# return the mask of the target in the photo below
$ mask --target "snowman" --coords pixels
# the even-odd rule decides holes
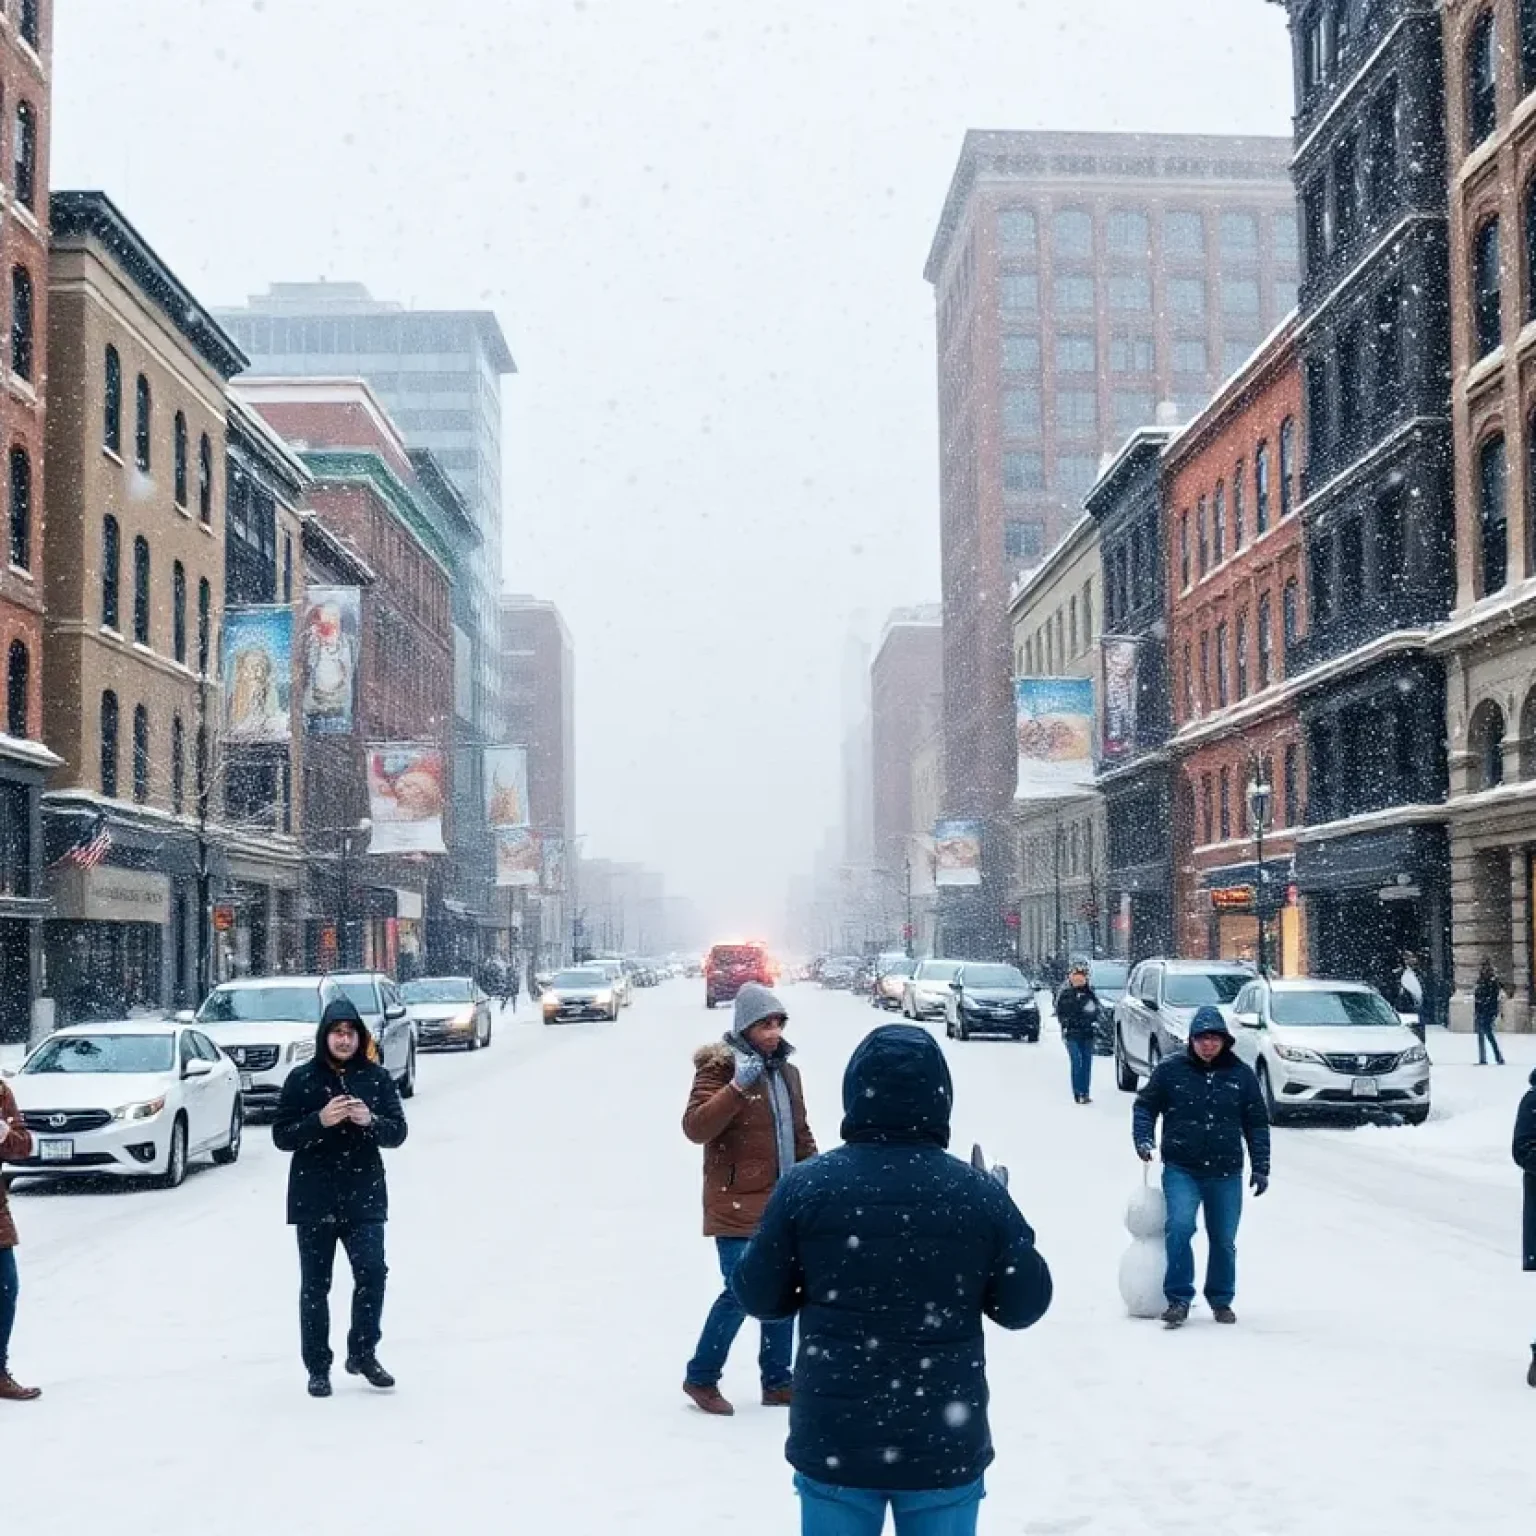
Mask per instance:
[[[1130,1317],[1152,1319],[1161,1316],[1167,1303],[1164,1294],[1166,1263],[1165,1233],[1166,1201],[1161,1188],[1144,1181],[1143,1187],[1133,1192],[1128,1202],[1125,1224],[1133,1239],[1122,1257],[1119,1272],[1120,1289]]]

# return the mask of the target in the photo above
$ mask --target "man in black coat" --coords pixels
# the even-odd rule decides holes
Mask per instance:
[[[901,1529],[904,1515],[929,1515],[933,1531],[974,1531],[984,1472],[995,1456],[988,1424],[982,1316],[1012,1330],[1029,1327],[1045,1314],[1053,1295],[1050,1273],[1034,1246],[1034,1234],[1000,1181],[947,1154],[953,1091],[946,1060],[926,1029],[897,1024],[873,1030],[851,1057],[843,1083],[843,1146],[785,1173],[734,1276],[735,1293],[748,1313],[768,1321],[799,1316],[800,1346],[793,1383],[788,1459],[796,1469],[805,1533],[846,1530],[855,1511],[876,1532],[891,1506]]]
[[[396,1383],[377,1358],[386,1279],[384,1228],[388,1212],[387,1184],[380,1149],[400,1147],[407,1137],[407,1125],[396,1085],[380,1062],[369,1031],[352,1003],[339,997],[324,1008],[313,1059],[291,1072],[283,1087],[272,1133],[277,1148],[292,1153],[286,1217],[296,1227],[301,1267],[301,1341],[311,1397],[329,1397],[331,1365],[329,1297],[337,1244],[344,1246],[354,1275],[354,1294],[345,1370],[384,1390]]]
[[[1514,1133],[1512,1150],[1514,1161],[1524,1172],[1524,1196],[1522,1244],[1523,1270],[1536,1273],[1536,1071],[1530,1077],[1530,1090],[1524,1096],[1519,1107]],[[1532,1344],[1532,1357],[1527,1376],[1528,1385],[1536,1389],[1536,1343]]]
[[[1198,1215],[1203,1207],[1209,1250],[1205,1295],[1218,1323],[1235,1324],[1236,1236],[1243,1204],[1244,1143],[1252,1166],[1251,1188],[1258,1197],[1268,1189],[1270,1166],[1270,1127],[1263,1094],[1254,1072],[1234,1054],[1234,1040],[1220,1011],[1210,1006],[1199,1008],[1191,1022],[1187,1051],[1161,1063],[1134,1102],[1133,1135],[1138,1155],[1150,1162],[1154,1153],[1157,1120],[1162,1119],[1163,1188],[1167,1200],[1165,1297],[1169,1303],[1162,1320],[1170,1329],[1184,1325],[1196,1293],[1192,1243]]]
[[[1080,1105],[1091,1104],[1091,1083],[1096,1035],[1102,1006],[1090,983],[1090,973],[1087,961],[1073,961],[1067,982],[1055,997],[1055,1013],[1071,1063],[1071,1079],[1075,1101]]]

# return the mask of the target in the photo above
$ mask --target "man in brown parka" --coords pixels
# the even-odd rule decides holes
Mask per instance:
[[[31,1401],[41,1395],[38,1389],[21,1386],[9,1373],[8,1348],[15,1317],[19,1284],[15,1253],[18,1237],[9,1209],[6,1177],[0,1169],[0,1401]],[[0,1080],[0,1163],[19,1160],[32,1154],[32,1141],[10,1089]]]
[[[728,1416],[735,1411],[718,1386],[731,1346],[746,1317],[731,1288],[733,1272],[756,1230],[779,1177],[795,1164],[815,1156],[817,1149],[807,1121],[799,1072],[789,1061],[791,1046],[782,1038],[787,1016],[781,1001],[766,987],[750,982],[737,994],[733,1029],[720,1041],[701,1048],[694,1056],[695,1076],[682,1126],[689,1140],[704,1145],[703,1176],[704,1233],[715,1240],[724,1288],[711,1310],[685,1376],[683,1391],[705,1413]],[[792,1376],[793,1319],[762,1324],[759,1363],[764,1406],[788,1406]]]

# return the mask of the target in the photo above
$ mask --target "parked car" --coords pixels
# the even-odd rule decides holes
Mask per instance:
[[[1125,992],[1130,968],[1125,962],[1099,959],[1091,962],[1089,968],[1089,983],[1101,1005],[1095,1029],[1095,1054],[1103,1056],[1113,1055],[1114,1012]]]
[[[607,956],[589,962],[589,966],[602,970],[608,978],[619,1008],[628,1007],[633,1002],[633,990],[631,981],[622,961],[617,957]]]
[[[858,970],[858,960],[852,956],[847,958],[831,958],[824,962],[821,968],[819,979],[822,987],[831,990],[851,990]]]
[[[1235,1000],[1233,1020],[1237,1054],[1256,1071],[1274,1124],[1302,1115],[1345,1111],[1356,1115],[1400,1117],[1413,1125],[1427,1120],[1431,1105],[1431,1063],[1415,1031],[1374,988],[1362,983],[1313,979],[1276,980],[1255,979],[1242,989]]]
[[[168,1190],[182,1184],[191,1158],[209,1154],[217,1165],[236,1162],[242,1146],[244,1110],[238,1069],[203,1030],[181,1022],[161,1019],[82,1024],[56,1031],[35,1048],[9,1082],[26,1127],[34,1134],[34,1156],[10,1166],[19,1173],[152,1179]]]
[[[713,1009],[721,1003],[733,1001],[743,986],[749,983],[771,986],[773,982],[766,946],[756,943],[729,943],[714,945],[709,952],[704,969],[707,1008]]]
[[[1236,996],[1256,976],[1251,966],[1230,962],[1155,958],[1144,961],[1131,972],[1125,992],[1116,1007],[1113,1049],[1118,1087],[1132,1093],[1165,1057],[1186,1048],[1189,1025],[1200,1006],[1216,1006],[1230,1025]]]
[[[903,1015],[914,1020],[943,1017],[950,992],[950,984],[958,975],[963,962],[955,960],[940,960],[929,959],[919,962],[904,983],[901,1008]]]
[[[999,1034],[1036,1044],[1040,1040],[1041,1020],[1034,986],[1016,966],[998,963],[963,963],[951,984],[944,1008],[947,1037],[965,1042],[977,1034]]]
[[[401,984],[400,991],[415,1027],[418,1049],[459,1046],[472,1051],[490,1047],[493,1040],[490,999],[470,976],[456,977],[425,977]]]
[[[541,994],[540,999],[544,1024],[595,1020],[616,1021],[621,1004],[610,968],[594,964],[557,972]]]
[[[885,1010],[900,1010],[906,978],[915,970],[916,962],[903,954],[879,956],[874,981],[871,991],[871,1002],[874,1007]]]

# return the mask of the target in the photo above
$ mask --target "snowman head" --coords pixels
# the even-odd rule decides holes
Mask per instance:
[[[1125,1219],[1125,1224],[1132,1237],[1139,1239],[1163,1239],[1166,1220],[1166,1205],[1160,1190],[1149,1187],[1135,1191],[1129,1199]]]

